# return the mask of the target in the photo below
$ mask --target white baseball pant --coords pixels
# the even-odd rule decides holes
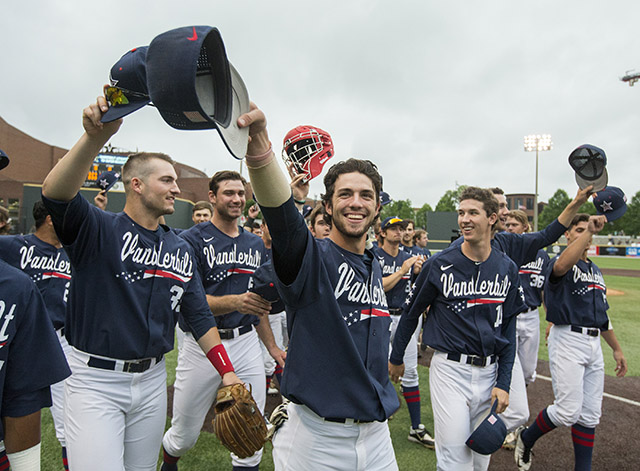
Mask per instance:
[[[571,331],[571,326],[563,325],[554,325],[551,329],[548,340],[549,359],[555,402],[546,409],[549,417],[556,426],[571,426],[577,424],[590,428],[594,428],[599,424],[604,388],[604,363],[600,340],[600,336],[594,337]]]
[[[512,431],[522,425],[525,425],[529,418],[530,412],[528,404],[528,398],[527,391],[520,359],[518,354],[516,353],[512,370],[512,376],[509,393],[509,404],[506,410],[500,416],[504,422],[508,431]]]
[[[179,353],[174,386],[173,411],[171,426],[162,439],[163,448],[172,456],[179,457],[183,455],[194,446],[198,438],[207,413],[216,399],[217,391],[221,384],[221,378],[191,334],[185,333]],[[245,384],[250,385],[252,394],[261,412],[263,412],[266,399],[266,382],[259,339],[255,329],[232,339],[222,341],[237,375]],[[243,460],[231,453],[233,465],[249,467],[260,464],[262,454],[261,449],[252,456]]]
[[[516,317],[516,329],[517,351],[523,371],[525,384],[529,384],[535,381],[540,337],[540,323],[539,312],[537,308],[520,314]]]
[[[273,439],[273,457],[276,471],[322,470],[345,471],[394,471],[398,470],[387,421],[362,424],[328,422],[303,405],[289,403],[287,409],[289,418],[276,433]]]
[[[417,366],[418,364],[418,344],[416,339],[421,327],[421,321],[419,323],[411,338],[411,339],[407,345],[403,359],[404,367],[405,367],[404,374],[401,378],[401,385],[404,387],[414,387],[419,385],[419,379]],[[389,355],[391,354],[392,346],[396,330],[401,316],[399,315],[391,315],[390,338],[390,344]]]
[[[63,380],[50,386],[52,401],[52,405],[50,409],[54,423],[56,437],[62,447],[66,446],[64,431],[64,386],[65,380]],[[56,331],[59,341],[65,355],[68,358],[71,347],[62,333],[64,329],[60,329]]]
[[[155,471],[166,418],[167,399],[166,392],[166,371],[164,359],[157,363],[152,359],[151,367],[143,373],[122,372],[123,360],[116,360],[116,372],[87,366],[90,355],[73,348],[67,357],[73,375],[66,379],[64,401],[65,406],[64,425],[69,468],[73,470],[112,471]]]
[[[435,351],[431,361],[429,380],[434,420],[437,466],[438,470],[464,470],[485,471],[488,467],[491,455],[482,455],[471,450],[465,443],[474,428],[476,421],[487,412],[490,406],[491,391],[495,385],[497,374],[497,363],[482,367],[474,366],[448,360],[446,353]]]

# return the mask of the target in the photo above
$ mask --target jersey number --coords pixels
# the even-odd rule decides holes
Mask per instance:
[[[171,304],[171,309],[176,312],[180,312],[180,306],[179,304],[184,292],[183,288],[177,285],[171,287],[170,291],[174,295],[170,298]]]
[[[502,324],[503,312],[502,306],[501,304],[496,306],[496,321],[494,325],[494,327],[498,327]]]
[[[531,274],[531,277],[530,286],[536,288],[542,288],[544,284],[545,277],[543,275]]]

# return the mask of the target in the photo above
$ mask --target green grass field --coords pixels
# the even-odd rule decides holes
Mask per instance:
[[[622,346],[629,365],[629,375],[640,376],[640,341],[637,334],[640,330],[640,318],[637,314],[637,308],[640,304],[640,280],[630,277],[604,276],[608,288],[624,292],[624,295],[614,296],[610,295],[608,299],[610,306],[609,314],[617,336]],[[430,470],[435,468],[435,452],[422,447],[407,440],[409,421],[406,405],[401,399],[401,407],[389,424],[399,469],[408,471],[418,469]],[[201,434],[199,441],[180,461],[180,469],[187,471],[214,471],[231,469],[231,463],[228,452],[219,443],[214,435],[205,432]],[[47,408],[43,411],[42,430],[42,471],[61,471],[60,447],[56,439],[50,413]],[[433,419],[430,405],[427,368],[419,366],[420,384],[422,399],[422,417],[427,428],[433,431]],[[602,268],[619,268],[640,270],[640,259],[632,259],[609,257],[593,257],[594,262]],[[173,383],[177,353],[176,349],[167,356],[168,385]],[[273,471],[273,464],[271,460],[271,444],[267,443],[261,466],[262,471]],[[610,349],[603,341],[603,349],[607,374],[613,375],[614,365]],[[541,314],[541,345],[539,358],[548,361],[548,355],[544,340],[544,328],[546,324],[543,311]]]

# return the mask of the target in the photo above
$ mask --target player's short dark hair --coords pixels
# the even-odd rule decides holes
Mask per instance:
[[[149,169],[145,164],[155,159],[163,160],[169,163],[173,166],[175,163],[169,155],[163,153],[149,152],[140,152],[129,155],[127,160],[122,169],[122,181],[125,186],[125,190],[130,184],[133,177],[144,179],[148,175]]]
[[[226,170],[215,172],[215,174],[211,177],[209,184],[209,188],[212,193],[216,196],[220,183],[223,181],[230,180],[234,180],[241,181],[245,187],[247,183],[240,173],[234,171]]]
[[[493,195],[505,195],[504,190],[498,187],[493,187],[488,189],[490,190]]]
[[[311,227],[314,227],[316,220],[320,217],[324,219],[327,224],[331,224],[330,218],[329,218],[325,208],[323,204],[317,204],[310,213],[309,218],[309,223]]]
[[[487,215],[490,216],[495,213],[497,215],[499,211],[499,205],[497,199],[493,195],[492,190],[490,190],[471,186],[464,189],[459,199],[461,201],[471,199],[481,202]],[[495,225],[497,224],[497,219]]]
[[[570,230],[575,226],[581,222],[588,222],[590,218],[590,215],[586,213],[577,213],[573,218],[567,230]]]
[[[323,205],[330,205],[335,189],[335,184],[339,176],[343,174],[356,172],[361,173],[368,177],[372,182],[374,188],[376,203],[380,203],[380,198],[379,194],[382,189],[382,178],[378,171],[377,166],[369,160],[356,159],[352,158],[338,163],[330,167],[324,178],[325,192],[321,197]],[[328,221],[331,221],[331,216],[327,214]]]
[[[213,215],[214,210],[213,206],[210,202],[202,200],[195,203],[192,209],[192,214],[196,212],[196,211],[205,210],[205,209],[210,211],[209,212]]]
[[[42,201],[35,201],[32,212],[35,222],[35,228],[38,229],[46,220],[46,218],[49,214],[49,212]]]
[[[411,219],[406,219],[406,218],[402,220],[406,223],[407,227],[410,223],[415,229],[415,221]]]

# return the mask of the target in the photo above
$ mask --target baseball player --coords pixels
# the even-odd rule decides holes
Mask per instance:
[[[265,248],[261,239],[238,226],[246,201],[245,191],[246,181],[237,171],[218,171],[211,179],[209,185],[209,197],[214,209],[211,221],[198,224],[180,235],[191,245],[196,255],[196,267],[205,289],[209,306],[216,319],[220,335],[238,376],[244,383],[250,385],[253,396],[262,412],[266,398],[266,386],[262,354],[259,340],[260,336],[274,358],[282,364],[286,354],[276,346],[267,316],[271,308],[270,303],[249,290],[254,272],[265,259]],[[198,349],[192,330],[180,319],[180,328],[185,334],[178,356],[171,426],[163,436],[164,461],[162,471],[176,470],[178,459],[195,445],[207,413],[214,402],[221,378],[213,373],[205,355]],[[261,450],[250,457],[241,459],[232,453],[233,469],[258,469],[262,454]]]
[[[414,228],[415,224],[413,220],[409,219],[405,219],[407,225],[405,230],[402,236],[402,241],[400,247],[401,250],[405,251],[411,255],[421,254],[422,250],[419,250],[414,253],[414,242],[413,238],[414,234]]]
[[[419,255],[412,256],[398,249],[408,222],[396,217],[388,217],[381,223],[381,235],[382,245],[373,251],[382,267],[383,285],[386,294],[389,312],[392,320],[390,341],[393,340],[402,310],[402,305],[408,294],[411,284],[411,279],[419,273],[425,258]],[[418,358],[417,346],[416,342],[410,342],[404,356],[405,370],[401,380],[403,396],[406,400],[411,422],[408,440],[433,449],[435,445],[430,433],[421,422],[421,409],[418,372],[417,368]]]
[[[210,221],[212,217],[213,213],[213,207],[210,202],[206,201],[199,201],[195,203],[192,209],[192,219],[194,224],[198,224],[202,222]]]
[[[6,254],[0,253],[0,469],[18,471],[29,471],[40,469],[40,409],[51,406],[50,386],[63,380],[71,373],[50,320],[41,294],[28,275],[4,261]],[[0,171],[10,163],[7,154],[0,150]]]
[[[417,229],[419,230],[415,230],[413,238],[414,246],[414,250],[420,250],[422,251],[421,255],[423,255],[428,259],[431,255],[431,251],[427,248],[428,240],[428,232],[422,229]]]
[[[549,359],[555,402],[541,411],[534,422],[527,428],[519,430],[515,452],[515,460],[520,470],[527,470],[531,467],[532,456],[531,449],[541,436],[560,426],[571,427],[576,470],[590,470],[596,427],[600,420],[604,383],[604,364],[600,339],[601,335],[612,349],[618,378],[624,376],[627,370],[627,363],[607,315],[608,306],[604,279],[600,269],[586,256],[594,235],[604,228],[605,216],[590,216],[586,214],[577,214],[566,231],[567,249],[550,261],[547,271],[547,280],[544,287],[545,304],[547,309],[547,321],[553,323],[548,339]]]
[[[280,392],[290,401],[287,411],[289,418],[273,437],[275,470],[325,469],[346,470],[396,470],[397,466],[386,420],[399,406],[396,393],[389,380],[386,365],[388,352],[390,320],[383,288],[381,270],[372,253],[365,249],[367,231],[378,214],[381,179],[375,166],[369,161],[351,159],[332,166],[324,178],[325,188],[323,203],[332,221],[332,228],[328,239],[315,240],[295,207],[287,180],[277,163],[269,141],[264,114],[252,104],[252,110],[238,119],[239,127],[250,126],[250,141],[246,160],[255,194],[271,232],[274,268],[278,278],[277,286],[286,306],[290,344]]]
[[[502,446],[506,449],[513,449],[516,443],[517,429],[526,423],[530,414],[526,386],[535,379],[535,370],[537,363],[540,324],[539,323],[538,307],[541,303],[541,293],[544,282],[544,268],[550,259],[544,249],[539,249],[535,260],[520,266],[519,275],[525,298],[526,310],[518,315],[516,323],[516,338],[517,346],[510,392],[510,405],[501,417],[509,432]],[[520,234],[528,232],[529,226],[527,216],[523,211],[517,210],[507,213],[505,225],[508,233]]]
[[[322,239],[328,237],[330,233],[331,227],[330,219],[326,217],[326,212],[322,204],[318,204],[311,212],[309,219],[309,228],[313,236],[317,239]]]
[[[73,267],[65,324],[65,336],[72,348],[67,357],[74,373],[65,383],[65,434],[70,470],[155,470],[166,416],[166,373],[163,355],[173,348],[174,328],[179,312],[191,327],[198,342],[228,385],[239,381],[223,347],[196,270],[193,252],[188,244],[167,227],[159,224],[160,217],[173,212],[175,199],[179,192],[173,161],[164,154],[137,153],[129,157],[122,174],[126,197],[124,211],[118,214],[103,211],[88,203],[78,192],[97,153],[119,128],[121,120],[104,124],[99,120],[109,107],[103,96],[83,111],[84,135],[48,174],[43,185],[43,199]]]
[[[503,412],[509,403],[509,387],[515,351],[515,317],[523,306],[516,266],[505,254],[491,247],[491,236],[498,217],[497,201],[488,190],[469,186],[461,195],[458,212],[458,221],[464,240],[462,244],[452,246],[427,260],[410,293],[396,331],[389,363],[389,369],[392,380],[397,381],[404,371],[403,356],[422,313],[429,307],[424,332],[425,342],[435,350],[430,367],[430,390],[434,416],[437,465],[438,469],[463,469],[486,470],[491,456],[481,455],[468,448],[465,443],[479,417],[497,400],[497,412]]]
[[[50,215],[41,201],[37,201],[33,207],[33,215],[36,229],[34,234],[9,236],[0,237],[0,256],[4,261],[26,273],[35,283],[43,297],[49,315],[65,355],[69,352],[70,348],[64,336],[64,325],[67,300],[71,277],[71,266],[68,257],[56,235]],[[64,383],[60,382],[51,386],[52,403],[51,410],[55,427],[56,436],[62,446],[62,461],[67,470],[63,415],[63,401]]]

